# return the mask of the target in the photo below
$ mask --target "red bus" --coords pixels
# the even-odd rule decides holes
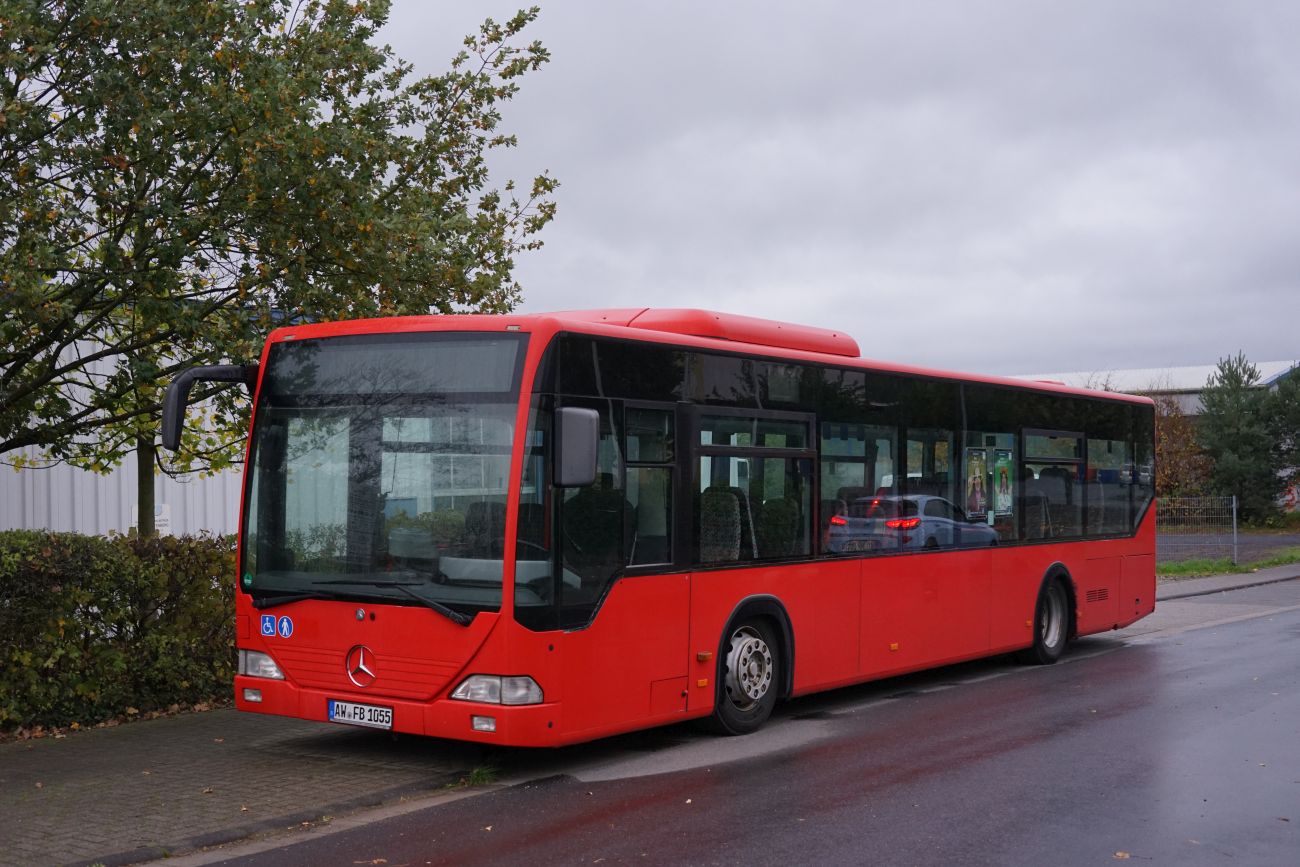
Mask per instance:
[[[624,309],[531,315],[430,316],[289,326],[271,334],[258,365],[193,368],[168,393],[163,444],[175,449],[189,389],[195,380],[244,381],[254,393],[239,550],[236,704],[242,710],[507,745],[555,746],[699,717],[734,735],[757,729],[784,698],[995,654],[1017,652],[1026,662],[1054,663],[1070,638],[1129,625],[1154,609],[1153,406],[1145,398],[865,361],[853,339],[835,332],[701,310]]]

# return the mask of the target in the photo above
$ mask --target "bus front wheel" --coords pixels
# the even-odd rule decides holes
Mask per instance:
[[[1037,601],[1033,626],[1034,642],[1030,648],[1020,653],[1019,658],[1022,663],[1043,665],[1055,663],[1061,656],[1067,643],[1070,626],[1070,607],[1065,584],[1058,576],[1046,581],[1040,591]]]
[[[779,648],[769,622],[761,619],[749,619],[734,627],[723,648],[725,655],[719,660],[718,687],[713,718],[714,727],[724,733],[734,735],[747,734],[756,730],[769,718],[777,700],[781,661]]]

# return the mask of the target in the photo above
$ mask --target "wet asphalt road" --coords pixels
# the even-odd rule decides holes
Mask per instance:
[[[552,753],[501,753],[497,764],[516,778],[545,777],[226,862],[244,865],[689,863],[702,864],[1108,864],[1112,863],[1288,865],[1300,864],[1300,609],[1215,626],[1129,638],[1091,638],[1074,644],[1067,662],[1046,668],[1018,668],[1004,659],[970,664],[790,702],[766,730],[748,738],[716,740],[680,726]],[[1300,607],[1300,581],[1177,603],[1195,619],[1195,605],[1219,605],[1227,618],[1235,609],[1221,601]]]

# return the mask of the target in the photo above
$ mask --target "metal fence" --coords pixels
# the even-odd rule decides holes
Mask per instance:
[[[1237,502],[1235,496],[1220,497],[1166,497],[1157,499],[1157,559],[1168,562],[1198,558],[1215,559],[1229,559],[1234,563],[1238,563]]]

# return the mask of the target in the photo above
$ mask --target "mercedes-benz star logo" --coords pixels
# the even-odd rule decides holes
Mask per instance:
[[[348,652],[345,663],[345,670],[351,682],[360,688],[365,688],[372,684],[376,678],[373,653],[369,648],[362,645],[357,645]]]

